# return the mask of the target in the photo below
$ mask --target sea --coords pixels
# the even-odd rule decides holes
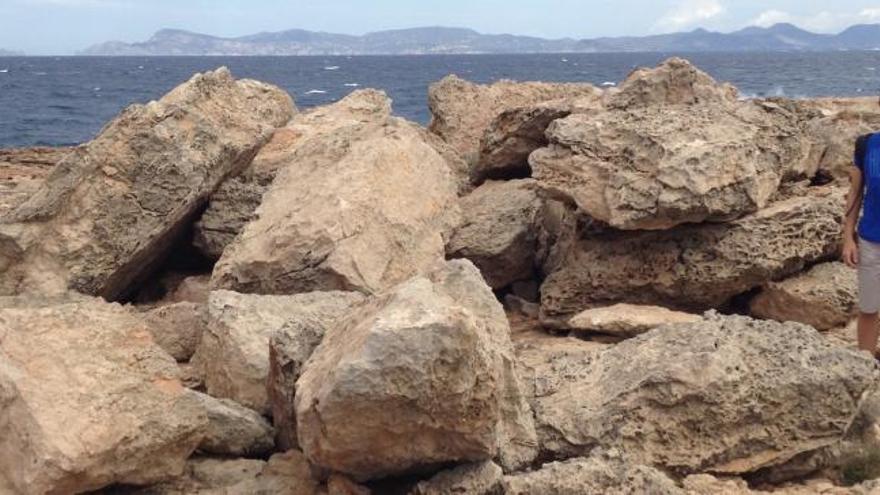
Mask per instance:
[[[863,96],[880,94],[880,51],[825,53],[654,53],[475,55],[263,57],[0,57],[0,147],[75,145],[87,141],[127,105],[155,100],[196,73],[226,65],[236,77],[257,79],[280,86],[293,95],[298,106],[304,109],[333,102],[360,88],[383,89],[393,100],[396,114],[426,125],[430,119],[427,100],[428,85],[451,73],[476,82],[487,83],[503,79],[586,82],[605,87],[616,85],[636,67],[653,66],[672,55],[684,56],[717,79],[734,83],[745,97],[786,96],[796,98],[823,96]]]

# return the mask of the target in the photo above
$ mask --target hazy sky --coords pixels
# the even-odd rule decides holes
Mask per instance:
[[[768,25],[778,22],[791,22],[815,31],[833,32],[854,23],[880,22],[880,0],[584,0],[0,0],[0,48],[21,50],[31,54],[69,54],[95,43],[111,40],[143,41],[160,28],[173,27],[224,36],[233,36],[297,28],[355,34],[386,29],[432,25],[471,27],[482,32],[524,34],[548,37],[587,37],[650,34],[703,27],[725,31],[734,30],[751,24]]]

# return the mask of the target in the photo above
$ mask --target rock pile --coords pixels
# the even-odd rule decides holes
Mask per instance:
[[[845,185],[841,180],[854,136],[880,120],[880,110],[860,100],[747,100],[682,59],[670,59],[656,68],[635,70],[618,88],[603,90],[588,84],[498,83],[484,87],[450,76],[430,88],[432,120],[428,130],[392,115],[390,99],[378,90],[357,91],[335,104],[300,112],[283,90],[253,81],[236,81],[225,68],[196,76],[155,103],[131,107],[109,124],[95,140],[71,150],[0,150],[0,296],[0,492],[15,494],[121,493],[468,494],[584,493],[749,494],[757,483],[782,482],[783,493],[869,493],[880,481],[842,488],[846,448],[876,449],[880,366],[839,338],[855,311],[855,274],[837,262]]]

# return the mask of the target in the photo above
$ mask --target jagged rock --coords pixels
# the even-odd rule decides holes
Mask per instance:
[[[750,303],[751,314],[756,317],[781,321],[795,321],[810,325],[820,330],[829,330],[836,327],[844,326],[857,315],[858,283],[856,272],[840,262],[818,264],[807,272],[779,282],[770,282],[763,289]]]
[[[55,148],[36,147],[27,148],[0,149],[0,217],[24,201],[37,190],[58,162],[67,154],[71,152],[72,148],[61,147]]]
[[[623,338],[635,337],[665,324],[674,323],[692,323],[702,320],[701,316],[693,314],[674,311],[662,307],[625,304],[619,304],[612,306],[602,307],[585,310],[568,320],[568,328],[580,332],[591,332],[605,334]]]
[[[840,220],[844,209],[843,190],[833,188],[779,202],[757,213],[726,224],[683,226],[668,231],[650,232],[608,232],[587,237],[574,243],[542,285],[542,312],[550,319],[572,315],[586,308],[625,302],[637,304],[654,304],[676,308],[707,309],[721,306],[728,299],[772,280],[796,273],[807,265],[834,256],[839,248]]]
[[[227,248],[215,268],[212,281],[215,287],[254,293],[294,293],[318,290],[351,290],[373,293],[394,285],[441,262],[444,256],[444,236],[458,220],[457,192],[458,184],[446,160],[428,142],[425,131],[402,119],[390,118],[381,123],[359,124],[310,140],[299,147],[289,165],[280,171],[257,212],[257,216]]]
[[[539,494],[572,495],[592,494],[619,495],[649,494],[656,495],[686,495],[675,482],[662,472],[649,466],[629,464],[618,459],[595,456],[545,464],[540,470],[506,476],[502,482],[505,495],[526,495]]]
[[[471,171],[473,183],[480,183],[487,179],[507,179],[513,177],[527,177],[532,174],[527,159],[532,152],[549,144],[545,133],[551,122],[574,113],[588,113],[602,110],[601,91],[593,95],[579,98],[555,100],[509,109],[502,112],[490,123],[481,141],[479,159]]]
[[[365,480],[417,471],[442,463],[480,461],[495,458],[509,470],[529,463],[536,454],[532,420],[516,375],[507,319],[501,307],[475,267],[468,261],[455,259],[429,276],[417,276],[359,308],[344,322],[330,329],[306,365],[296,387],[296,410],[299,441],[311,463]]]
[[[601,95],[601,90],[587,83],[556,83],[500,81],[490,85],[479,85],[451,75],[438,82],[431,85],[429,89],[429,105],[432,115],[429,130],[441,137],[449,144],[469,163],[476,163],[479,155],[481,140],[492,122],[497,116],[506,110],[563,98],[594,97]]]
[[[765,207],[784,180],[812,175],[816,169],[805,170],[808,147],[793,113],[780,106],[765,102],[748,101],[728,104],[659,105],[574,115],[554,121],[546,131],[551,145],[534,152],[529,159],[534,178],[553,196],[573,203],[590,216],[621,230],[666,229],[684,223],[730,220]]]
[[[259,148],[270,138],[274,128],[288,121],[294,108],[288,95],[276,87],[249,80],[235,81],[226,68],[198,75],[154,103],[131,106],[104,128],[100,135],[61,160],[43,185],[26,201],[0,219],[0,295],[26,292],[61,293],[69,289],[114,300],[124,296],[139,281],[155,269],[219,183],[248,164]]]
[[[462,199],[460,203],[463,219],[461,223],[454,231],[446,247],[447,258],[467,258],[478,267],[487,283],[494,289],[500,289],[520,280],[534,279],[538,242],[538,229],[543,201],[539,198],[535,182],[529,179],[499,182],[487,182]]]
[[[448,470],[439,473],[428,480],[418,483],[414,489],[410,491],[410,495],[444,495],[457,494],[480,495],[495,495],[500,493],[503,471],[501,467],[491,461],[464,465]]]
[[[76,297],[67,302],[62,300],[44,301],[0,298],[0,478],[5,476],[18,493],[79,493],[118,483],[141,485],[153,483],[180,474],[185,461],[201,441],[207,422],[204,410],[181,386],[174,360],[154,343],[147,325],[138,314],[120,306],[89,298]]]
[[[209,295],[207,327],[193,360],[203,371],[207,392],[212,396],[231,399],[245,406],[264,414],[270,413],[267,389],[267,379],[269,371],[269,342],[273,333],[289,324],[305,319],[329,322],[346,312],[349,307],[361,301],[364,297],[355,293],[333,292],[318,292],[288,296],[267,296],[243,294],[227,291],[214,291]]]
[[[311,138],[328,135],[357,124],[384,122],[391,114],[391,101],[384,92],[369,89],[356,91],[334,104],[317,107],[295,115],[286,126],[277,130],[270,141],[261,149],[248,169],[239,176],[224,182],[212,197],[207,209],[196,226],[195,244],[207,257],[219,259],[225,248],[251,220],[265,193],[278,171],[286,167],[294,160],[297,149]]]
[[[197,392],[191,392],[205,409],[207,413],[208,423],[205,436],[199,445],[199,450],[205,453],[230,456],[260,456],[271,452],[274,448],[274,428],[260,414],[231,400],[225,399],[217,399],[208,395]]]
[[[203,305],[190,302],[182,302],[158,307],[145,313],[145,318],[149,325],[149,329],[156,343],[179,362],[189,361],[199,344],[206,325]]]
[[[664,61],[655,68],[640,68],[635,70],[618,86],[617,91],[608,94],[607,105],[611,108],[631,109],[661,105],[689,105],[719,103],[723,104],[736,102],[738,98],[738,90],[729,83],[719,83],[706,73],[698,69],[685,59],[673,57]]]
[[[668,325],[582,359],[579,366],[557,368],[545,364],[542,369],[554,386],[538,392],[532,402],[544,456],[567,457],[587,454],[598,446],[617,449],[634,462],[662,467],[685,475],[704,472],[738,475],[782,464],[799,455],[840,442],[850,427],[867,392],[872,392],[880,372],[874,360],[864,354],[830,345],[811,327],[794,323],[781,323],[708,313],[704,322]]]

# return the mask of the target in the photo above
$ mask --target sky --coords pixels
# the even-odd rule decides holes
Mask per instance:
[[[239,36],[265,31],[278,31],[295,28],[351,34],[361,34],[378,30],[425,26],[469,27],[485,33],[507,33],[555,38],[565,37],[588,38],[604,36],[643,35],[694,29],[698,27],[728,32],[750,25],[768,26],[778,22],[790,22],[817,32],[837,32],[852,24],[880,22],[880,0],[527,0],[0,0],[0,48],[23,51],[33,55],[59,55],[72,54],[93,44],[111,40],[132,42],[145,40],[161,28],[178,28],[220,36]]]

